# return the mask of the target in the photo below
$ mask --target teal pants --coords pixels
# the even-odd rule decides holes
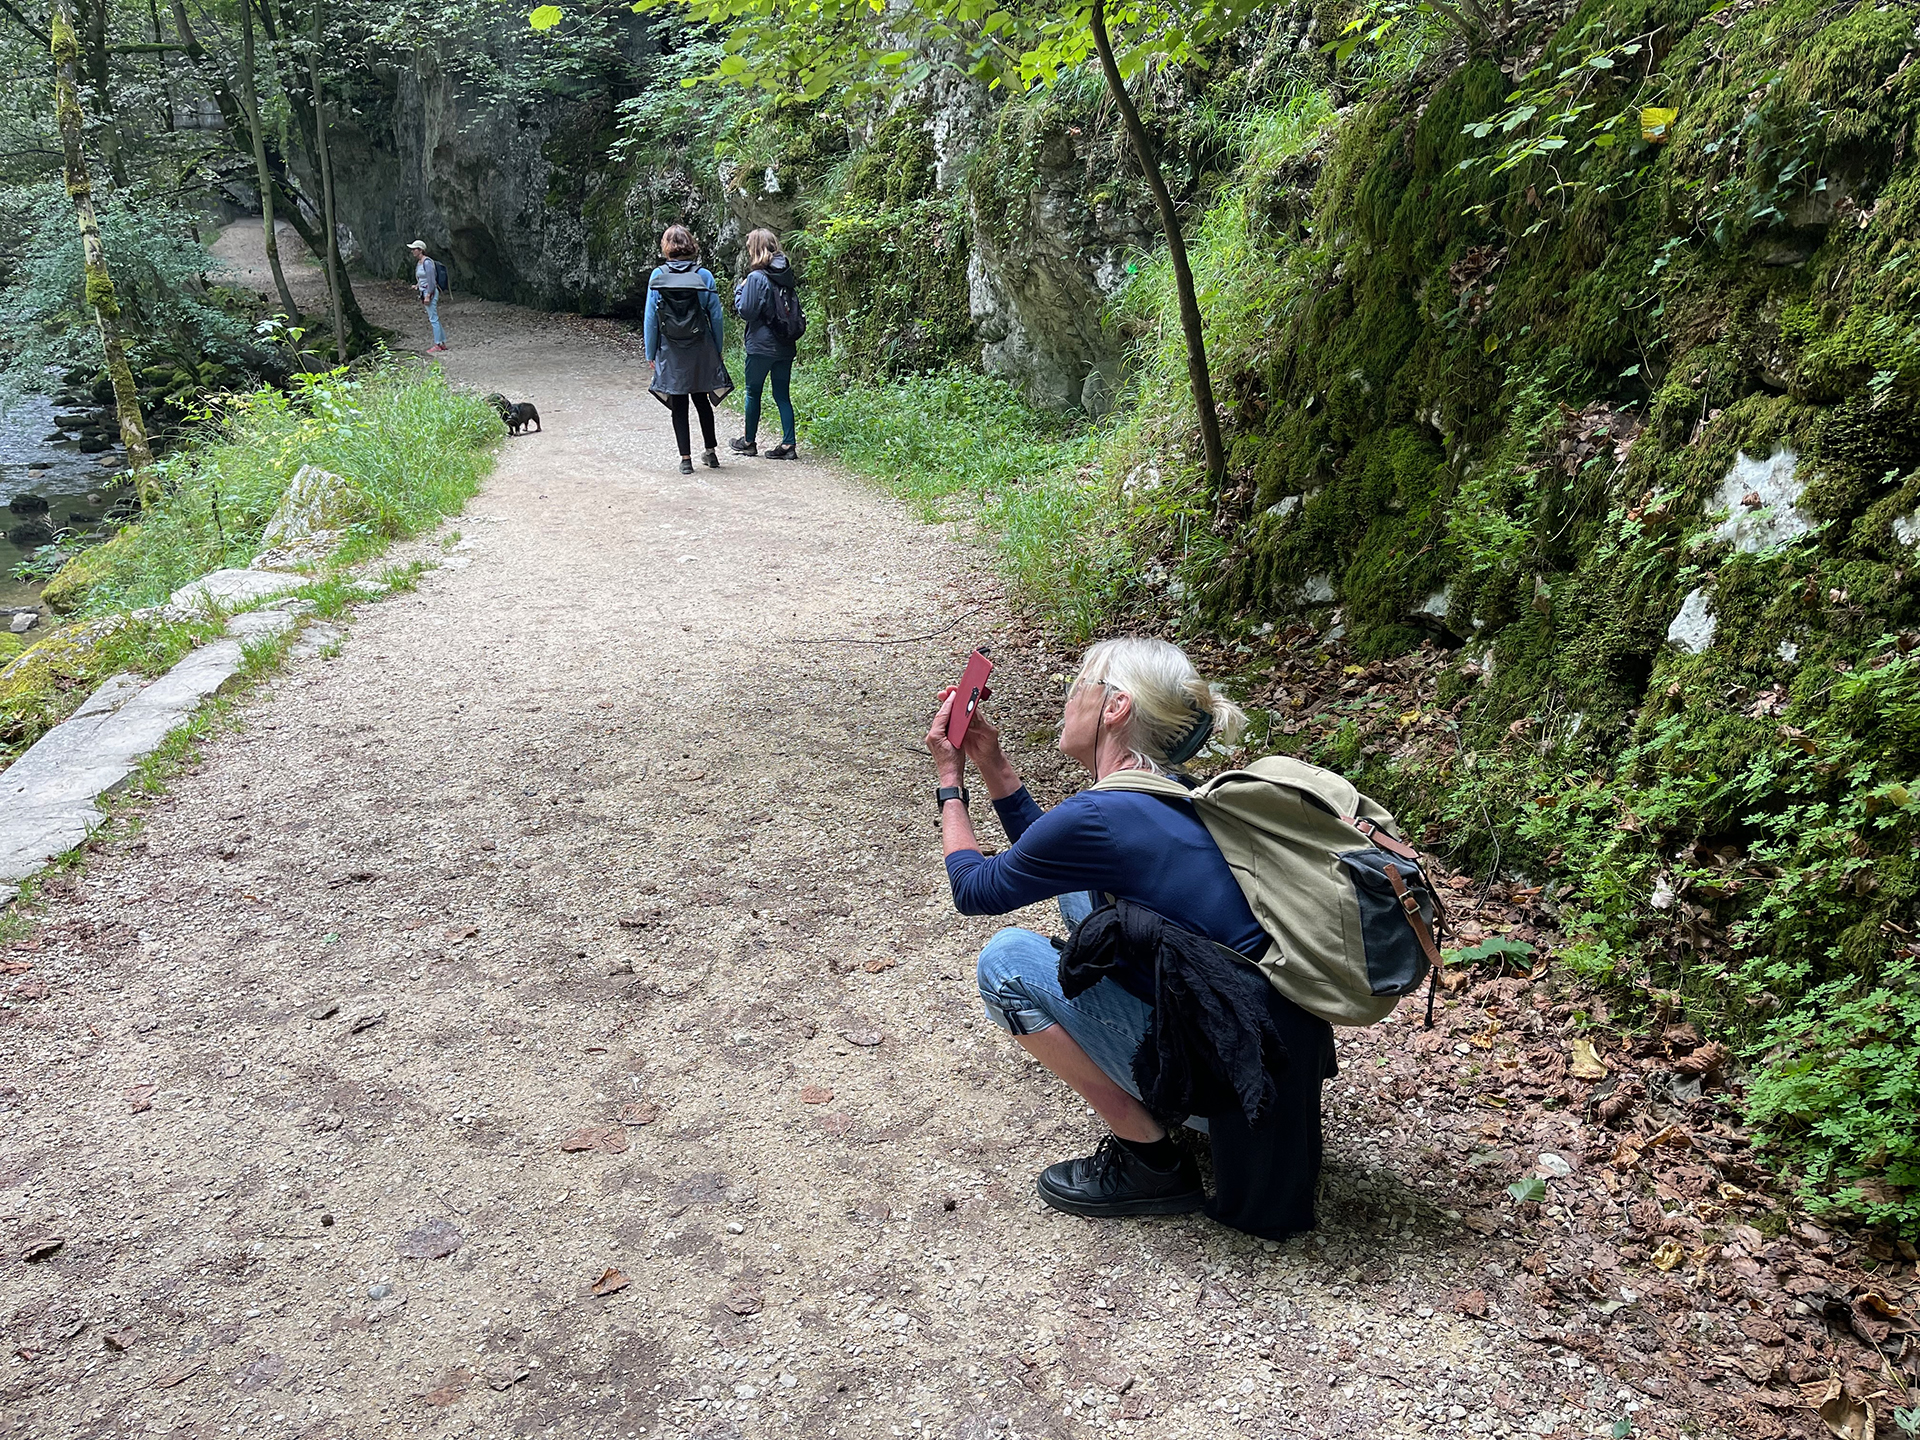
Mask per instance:
[[[762,393],[767,381],[771,376],[773,397],[781,419],[783,441],[789,445],[795,442],[795,421],[789,390],[793,359],[750,354],[745,357],[745,368],[747,395],[744,418],[746,440],[756,440],[760,414]]]

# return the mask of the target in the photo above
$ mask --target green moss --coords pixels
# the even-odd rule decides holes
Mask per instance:
[[[834,172],[833,190],[813,201],[809,220],[794,246],[826,330],[834,362],[849,373],[870,377],[930,370],[969,353],[973,342],[966,270],[971,238],[966,209],[956,194],[943,194],[936,188],[933,150],[926,113],[909,105],[890,114],[852,159]]]
[[[138,546],[137,527],[127,527],[103,544],[89,547],[67,561],[43,589],[42,600],[55,612],[65,614],[79,609],[84,605],[90,589],[111,574],[116,565]]]

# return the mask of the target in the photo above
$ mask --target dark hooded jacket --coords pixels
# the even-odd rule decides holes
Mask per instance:
[[[1322,1160],[1321,1084],[1336,1072],[1332,1027],[1282,996],[1248,959],[1141,906],[1120,900],[1096,910],[1078,927],[1062,951],[1059,976],[1063,995],[1071,1000],[1105,978],[1151,976],[1153,1013],[1133,1062],[1133,1079],[1146,1106],[1170,1123],[1194,1114],[1206,1118],[1213,1145],[1215,1192],[1206,1213],[1236,1229],[1274,1239],[1313,1227],[1315,1194]]]
[[[796,344],[771,328],[773,287],[796,290],[797,281],[787,256],[774,256],[767,267],[750,270],[735,288],[735,308],[745,325],[744,350],[746,354],[764,356],[776,359],[792,359],[796,353]]]

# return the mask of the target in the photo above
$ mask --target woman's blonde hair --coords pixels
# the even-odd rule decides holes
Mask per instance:
[[[685,225],[675,224],[668,227],[663,234],[660,246],[662,254],[669,260],[692,259],[699,257],[700,248],[691,231]]]
[[[778,237],[773,231],[763,228],[750,231],[745,240],[745,248],[750,270],[766,268],[774,258],[782,256],[784,252]]]
[[[1124,637],[1096,643],[1083,655],[1076,683],[1096,683],[1129,696],[1132,704],[1124,738],[1134,760],[1160,773],[1191,758],[1210,738],[1232,746],[1245,731],[1245,713],[1217,688],[1201,678],[1185,652],[1165,641],[1144,637]]]

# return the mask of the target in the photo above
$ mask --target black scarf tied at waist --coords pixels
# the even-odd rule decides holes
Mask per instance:
[[[1176,925],[1149,909],[1121,900],[1092,912],[1062,951],[1059,975],[1063,995],[1072,1000],[1118,969],[1152,975],[1155,1000],[1151,1021],[1133,1061],[1133,1075],[1145,1104],[1162,1117],[1213,1116],[1238,1111],[1250,1127],[1272,1119],[1281,1096],[1277,1078],[1289,1070],[1289,1049],[1275,1021],[1270,983],[1251,962],[1209,939]]]

